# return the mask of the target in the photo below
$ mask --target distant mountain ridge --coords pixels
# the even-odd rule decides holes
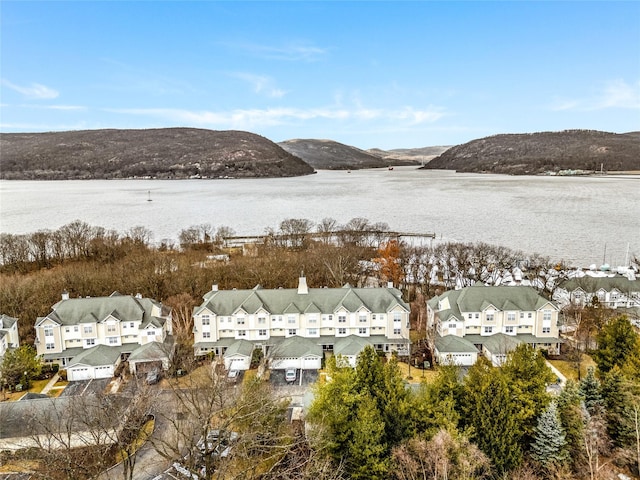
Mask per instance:
[[[543,132],[527,134],[501,134],[474,140],[451,148],[424,166],[425,169],[447,169],[462,172],[480,172],[521,175],[528,174],[556,173],[569,170],[581,170],[586,172],[603,171],[640,171],[640,137],[639,132],[620,134],[589,130],[568,130],[559,132]]]
[[[287,152],[270,140],[252,133],[240,131],[219,131],[190,128],[163,128],[159,129],[127,130],[114,129],[39,133],[0,133],[0,179],[99,179],[122,178],[243,178],[300,176],[314,173],[314,169],[299,158]]]
[[[391,166],[414,165],[421,165],[421,160],[408,156],[404,158],[396,157],[389,153],[379,149],[366,151],[331,140],[311,139],[293,139],[277,143],[284,149],[290,153],[297,156],[316,169],[336,170],[378,168]]]

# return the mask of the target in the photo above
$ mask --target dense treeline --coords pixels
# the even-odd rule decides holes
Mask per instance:
[[[542,353],[524,343],[512,351],[501,366],[496,366],[483,356],[464,375],[456,365],[441,365],[436,380],[413,391],[404,385],[395,360],[385,362],[369,347],[360,353],[355,370],[334,357],[328,361],[327,374],[331,380],[317,385],[315,399],[309,413],[314,441],[350,479],[409,479],[462,480],[497,478],[519,480],[611,478],[616,470],[638,475],[640,466],[639,433],[640,391],[638,383],[640,343],[627,318],[621,315],[603,329],[596,355],[598,371],[591,370],[580,382],[568,381],[559,394],[552,395],[546,387],[557,380],[546,364]],[[625,345],[625,355],[619,356],[613,353]]]

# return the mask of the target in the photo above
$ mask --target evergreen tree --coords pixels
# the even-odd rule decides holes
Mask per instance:
[[[457,432],[460,421],[461,399],[463,395],[463,389],[460,379],[460,367],[453,365],[440,365],[435,380],[428,384],[422,384],[416,396],[413,412],[415,425],[418,431],[426,434],[428,439],[443,429],[452,434]]]
[[[600,331],[597,336],[598,347],[593,356],[600,372],[605,373],[609,371],[616,365],[620,367],[624,366],[630,358],[640,356],[640,341],[638,336],[626,315],[621,315],[609,321]]]
[[[579,388],[585,406],[591,415],[598,413],[603,407],[603,401],[601,393],[601,386],[600,382],[596,377],[594,368],[590,367],[588,370],[587,376],[580,381]]]
[[[502,473],[507,472],[519,465],[522,459],[522,449],[520,443],[522,435],[518,406],[508,386],[506,379],[499,369],[492,366],[488,359],[482,357],[470,369],[464,383],[465,400],[464,417],[465,424],[471,431],[471,438],[492,461],[498,472]]]
[[[387,452],[387,446],[384,442],[385,430],[385,424],[373,398],[365,394],[358,399],[355,416],[351,433],[351,439],[348,444],[348,455],[345,460],[346,470],[354,480],[364,479],[371,480],[386,479],[388,475],[389,459]]]
[[[22,345],[15,349],[9,349],[2,358],[0,356],[0,378],[4,384],[12,388],[19,384],[21,384],[25,390],[29,388],[32,379],[40,374],[42,370],[42,362],[35,349],[32,345]]]
[[[534,440],[531,446],[531,454],[532,458],[544,467],[548,467],[552,465],[561,465],[563,461],[567,458],[566,445],[566,438],[559,418],[556,404],[552,401],[541,415],[538,420],[534,435]]]
[[[555,381],[556,377],[547,365],[546,361],[541,352],[530,345],[522,343],[514,351],[510,352],[502,368],[504,374],[515,397],[519,406],[519,415],[522,423],[525,442],[529,442],[536,426],[537,419],[549,404],[551,395],[547,392],[547,385]]]
[[[624,376],[619,368],[616,366],[605,374],[601,387],[601,391],[606,412],[605,417],[607,424],[607,431],[614,445],[618,447],[624,447],[633,445],[636,439],[635,422],[635,413],[633,409],[633,398],[632,391],[635,387]]]
[[[584,455],[583,440],[584,442],[583,433],[584,427],[582,414],[583,404],[578,384],[570,379],[558,396],[556,403],[559,416],[565,435],[569,457],[574,466],[581,464]]]

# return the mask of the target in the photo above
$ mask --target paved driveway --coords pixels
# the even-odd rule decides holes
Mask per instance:
[[[72,396],[93,395],[104,392],[111,379],[96,379],[70,382],[63,391],[60,396]]]

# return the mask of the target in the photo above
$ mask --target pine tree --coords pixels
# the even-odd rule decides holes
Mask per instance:
[[[603,407],[603,401],[601,393],[601,386],[600,382],[596,377],[594,368],[590,367],[588,370],[587,376],[580,381],[579,387],[580,393],[583,399],[585,407],[586,407],[590,414],[598,413]]]
[[[533,459],[545,467],[553,465],[560,465],[567,457],[566,444],[567,444],[565,436],[558,414],[556,403],[552,402],[539,417],[537,425],[535,429],[534,440],[531,446],[531,455]]]
[[[640,355],[640,340],[629,320],[624,314],[609,321],[600,331],[597,336],[598,347],[593,356],[600,372],[605,373],[612,369],[615,365],[622,367],[632,357],[636,357]]]

